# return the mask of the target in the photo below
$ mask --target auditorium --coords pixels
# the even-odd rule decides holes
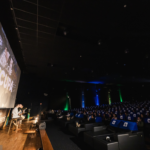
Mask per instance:
[[[0,150],[150,150],[150,32],[150,8],[150,1],[146,0],[141,1],[117,0],[14,0],[1,0],[0,3]]]

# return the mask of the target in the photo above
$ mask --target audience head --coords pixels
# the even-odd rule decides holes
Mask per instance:
[[[116,114],[113,114],[113,117],[116,117]]]
[[[142,119],[144,116],[143,114],[140,115]]]
[[[137,121],[141,121],[141,117],[139,117],[138,116]]]

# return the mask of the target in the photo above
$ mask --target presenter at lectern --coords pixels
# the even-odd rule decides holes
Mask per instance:
[[[21,127],[21,123],[23,119],[20,115],[20,111],[19,113],[18,108],[23,108],[23,105],[21,104],[20,104],[16,105],[16,106],[12,111],[12,118],[13,118],[17,119],[17,123],[19,128],[18,129],[18,130],[22,130]]]

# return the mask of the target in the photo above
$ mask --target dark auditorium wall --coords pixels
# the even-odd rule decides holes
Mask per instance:
[[[99,96],[100,104],[108,104],[108,91],[110,91],[111,99],[112,102],[120,102],[119,93],[118,89],[119,90],[120,88],[123,100],[124,101],[131,101],[131,102],[136,100],[138,101],[148,99],[150,98],[149,89],[150,86],[148,84],[143,86],[144,85],[138,84],[125,84],[121,86],[115,85],[102,85],[98,84],[98,85],[93,84],[69,82],[59,81],[49,81],[38,78],[34,76],[28,76],[22,75],[21,78],[18,90],[16,103],[21,103],[26,107],[31,108],[31,114],[35,115],[39,112],[40,108],[40,103],[42,103],[42,110],[51,109],[64,109],[66,102],[67,94],[67,92],[71,100],[71,104],[72,108],[77,108],[81,107],[82,95],[83,92],[84,94],[85,106],[88,106],[95,105],[95,95],[98,94]],[[44,92],[48,94],[48,96],[44,96]]]

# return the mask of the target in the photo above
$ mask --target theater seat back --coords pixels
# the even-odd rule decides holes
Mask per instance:
[[[134,150],[132,149],[139,150],[145,150],[144,138],[143,134],[139,132],[140,133],[135,133],[131,134],[133,133],[128,134],[130,133],[126,134],[122,134],[118,135],[119,149],[122,150]]]
[[[92,130],[94,126],[94,124],[93,123],[89,123],[84,125],[85,126],[85,130]]]

